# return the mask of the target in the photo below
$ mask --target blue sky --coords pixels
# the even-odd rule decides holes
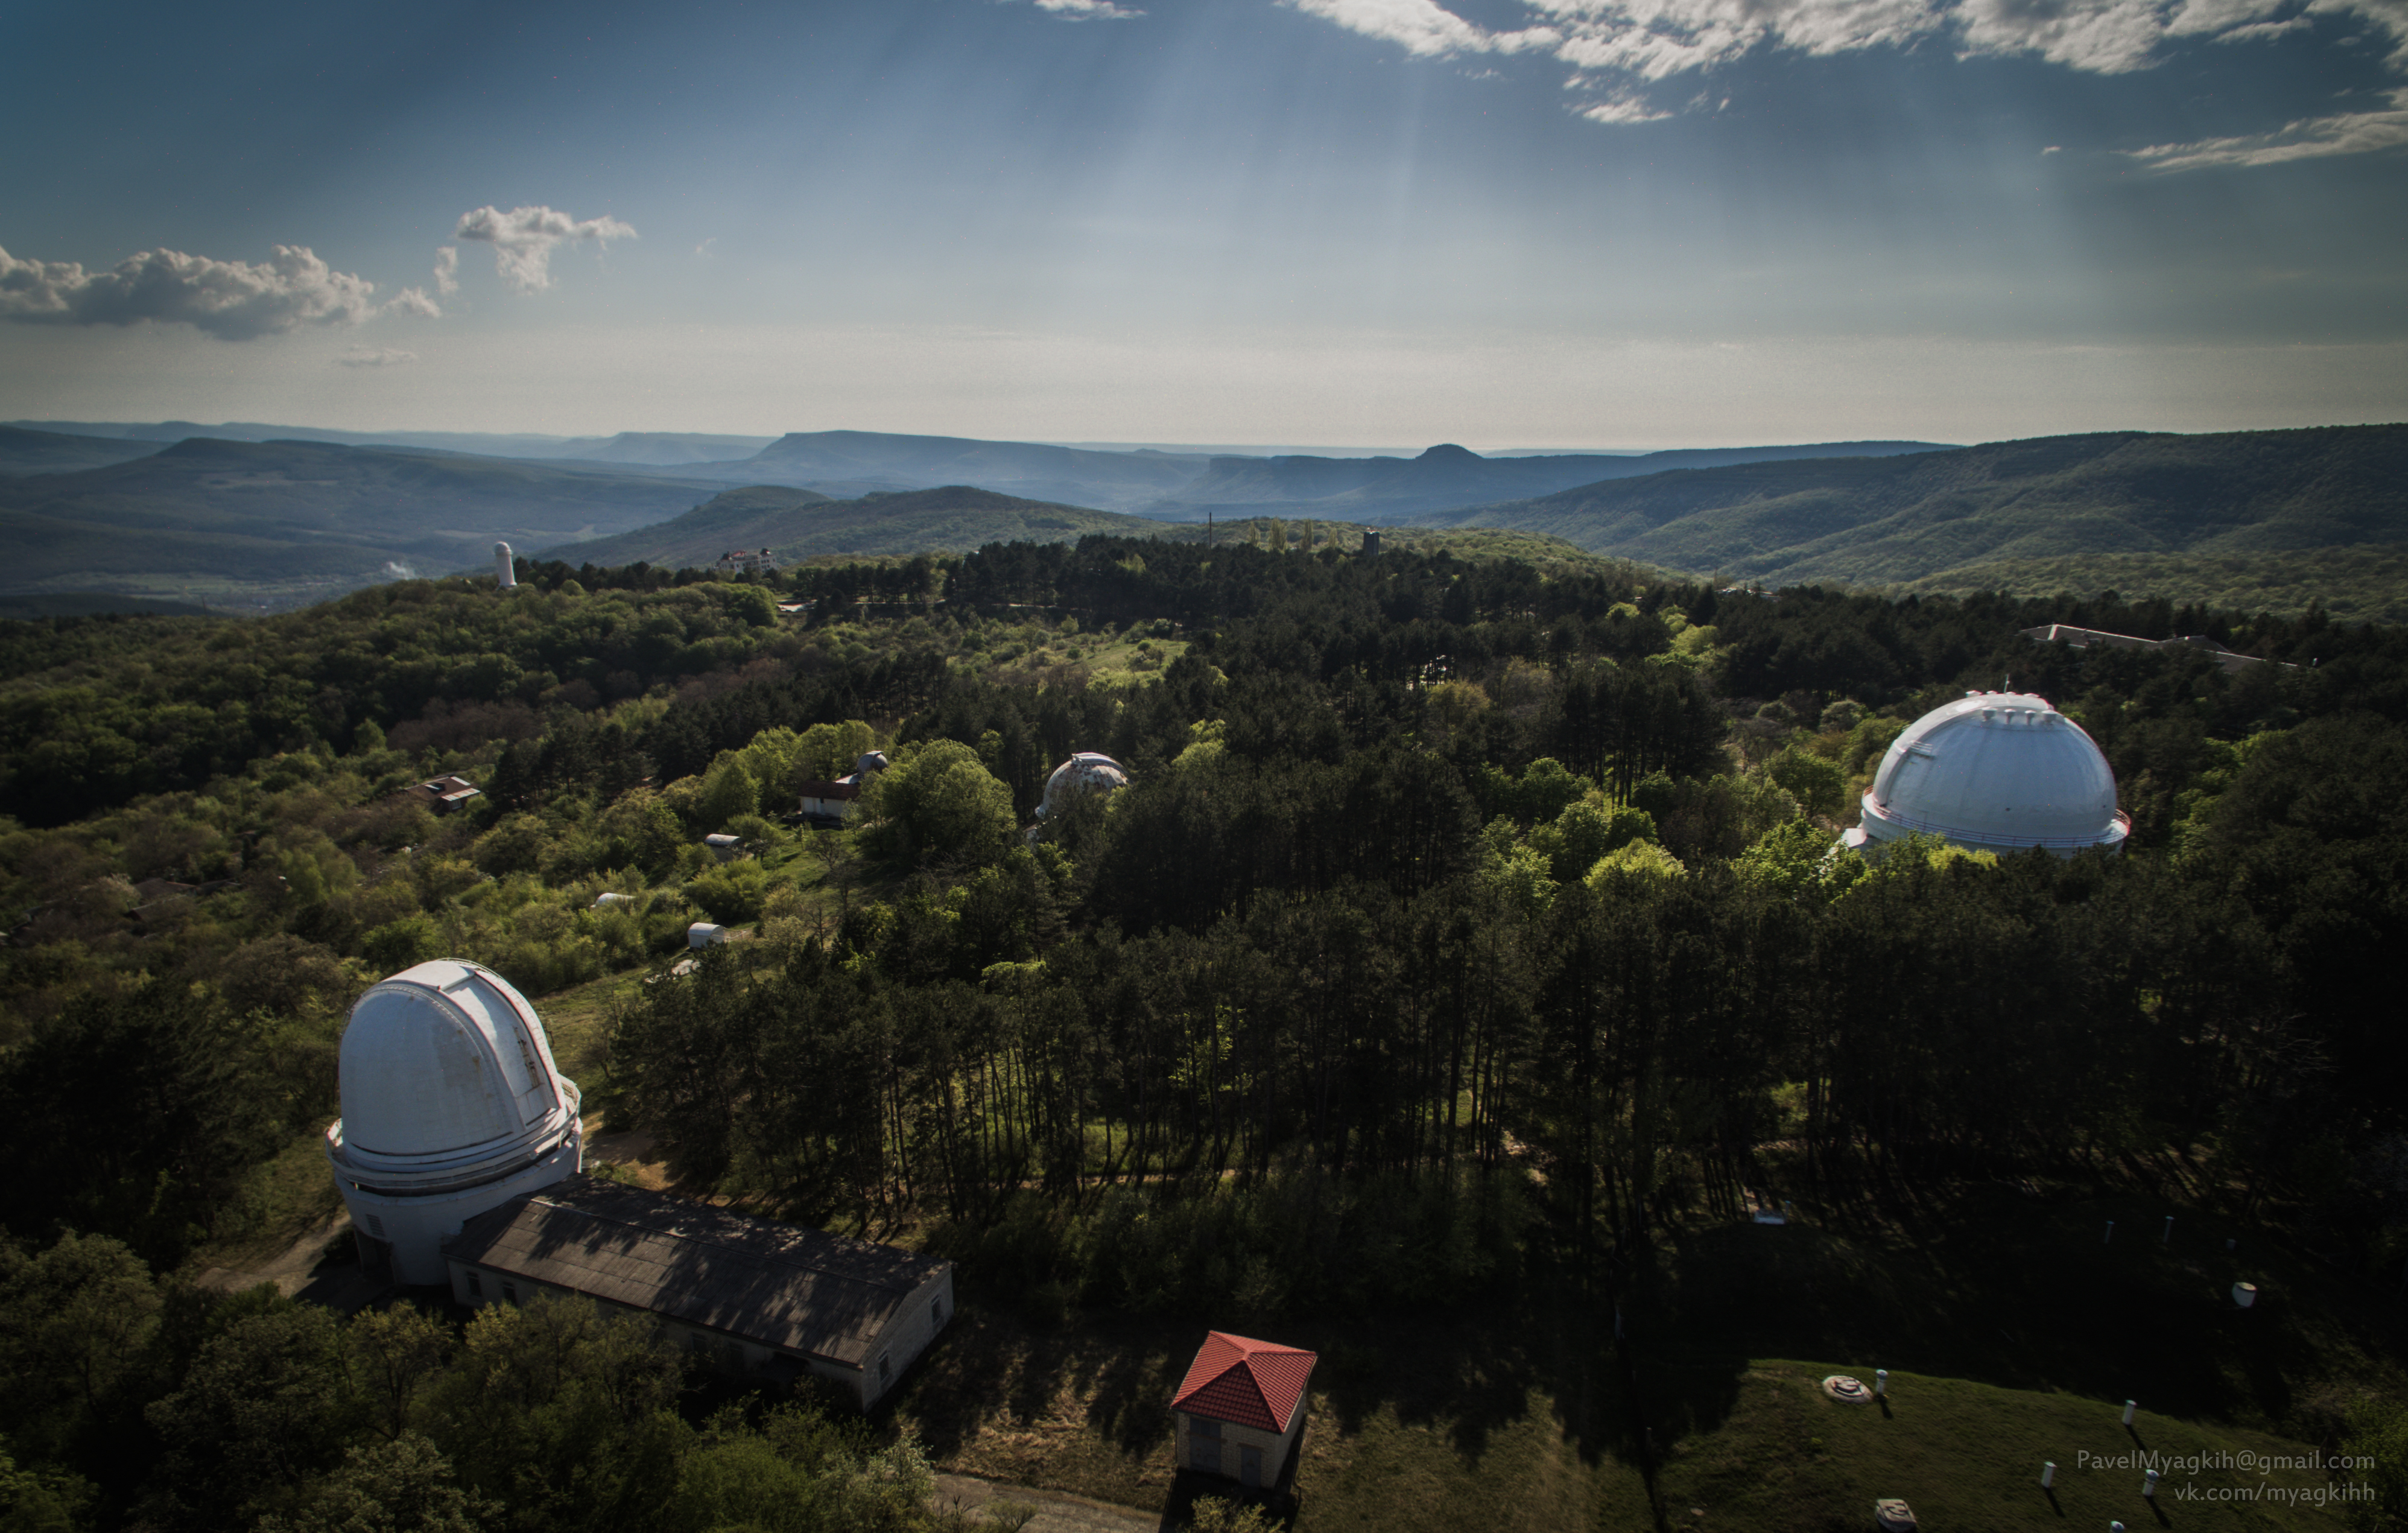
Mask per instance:
[[[2408,417],[2408,0],[801,0],[786,4],[14,7],[0,26],[0,418],[259,420],[323,426],[555,431],[879,429],[1052,439],[1628,447],[1899,437],[1963,440],[2121,426],[2199,431]]]

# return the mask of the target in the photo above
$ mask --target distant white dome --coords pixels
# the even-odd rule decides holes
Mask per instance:
[[[1128,784],[1125,769],[1112,758],[1096,752],[1079,752],[1058,766],[1048,780],[1042,802],[1036,812],[1040,822],[1063,811],[1072,799],[1085,795],[1109,793]]]
[[[1971,693],[1916,720],[1892,744],[1861,803],[1862,825],[1844,838],[1863,850],[1918,832],[1942,838],[1964,848],[2006,852],[2042,847],[2063,856],[2091,846],[2119,852],[2128,833],[2129,820],[2117,810],[2114,774],[2092,738],[2040,695],[2006,693]]]
[[[574,1172],[582,1165],[578,1087],[559,1074],[535,1009],[505,979],[477,965],[439,959],[414,967],[372,987],[354,1007],[341,1041],[339,1088],[343,1116],[326,1131],[327,1155],[362,1235],[389,1246],[394,1271],[405,1283],[442,1282],[439,1242],[468,1215]]]

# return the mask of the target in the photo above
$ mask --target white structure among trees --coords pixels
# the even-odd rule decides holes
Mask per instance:
[[[2040,847],[2063,857],[2091,847],[2119,852],[2129,830],[2129,819],[2117,809],[2115,777],[2100,749],[2083,729],[2039,695],[1977,691],[1922,716],[1897,737],[1861,802],[1861,825],[1845,833],[1842,842],[1870,854],[1914,833],[1936,836],[1965,849],[2006,854]]]
[[[439,1243],[472,1217],[573,1175],[581,1168],[580,1096],[575,1083],[559,1075],[535,1009],[505,979],[480,966],[448,959],[418,965],[372,987],[353,1008],[340,1044],[340,1118],[325,1131],[326,1153],[352,1218],[364,1269],[409,1285],[445,1284],[450,1279]]]

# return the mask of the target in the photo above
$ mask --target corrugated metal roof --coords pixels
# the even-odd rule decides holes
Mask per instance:
[[[1309,1383],[1318,1354],[1312,1352],[1218,1332],[1210,1332],[1174,1397],[1173,1409],[1220,1421],[1284,1434]]]
[[[951,1264],[905,1251],[732,1213],[690,1199],[579,1177],[478,1216],[443,1243],[446,1258],[739,1336],[786,1351],[812,1354],[857,1368],[866,1367],[886,1325],[921,1284]]]

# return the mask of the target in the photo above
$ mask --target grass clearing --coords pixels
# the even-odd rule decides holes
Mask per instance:
[[[2315,1501],[2331,1491],[2323,1469],[2290,1467],[2258,1474],[2253,1463],[2314,1458],[2311,1446],[2243,1428],[2212,1427],[2142,1411],[2130,1432],[2120,1425],[2121,1402],[2026,1391],[1892,1370],[1887,1401],[1845,1405],[1825,1396],[1820,1381],[1839,1371],[1873,1383],[1870,1368],[1766,1359],[1750,1364],[1736,1381],[1732,1408],[1718,1429],[1672,1443],[1659,1479],[1672,1527],[1742,1527],[1766,1533],[1870,1526],[1872,1502],[1890,1496],[1907,1500],[1926,1526],[1949,1528],[2103,1527],[2112,1518],[2130,1527],[2172,1526],[2195,1533],[2231,1529],[2339,1528],[2344,1524],[2338,1507]],[[2142,1494],[2145,1469],[2161,1471],[2156,1513]],[[2057,1465],[2053,1495],[2038,1483],[2046,1461]]]

